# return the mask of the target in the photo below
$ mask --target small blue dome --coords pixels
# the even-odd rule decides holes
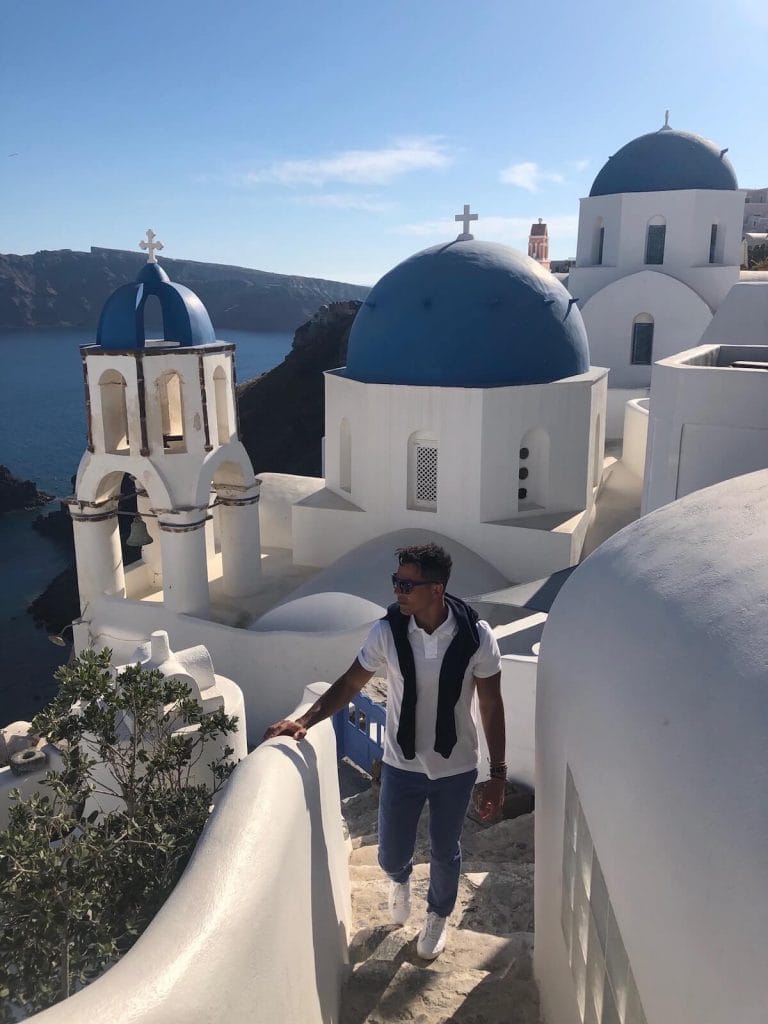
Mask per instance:
[[[423,250],[396,266],[377,283],[358,312],[349,336],[346,376],[367,383],[477,387],[544,383],[587,372],[590,365],[587,336],[580,312],[566,290],[552,274],[528,257],[497,243],[459,240]]]
[[[734,168],[721,149],[713,142],[695,134],[664,127],[659,130],[639,137],[629,142],[608,160],[595,179],[590,193],[591,197],[611,194],[698,189],[729,190],[739,189]]]
[[[115,290],[105,303],[101,313],[97,330],[97,344],[106,350],[119,351],[143,349],[145,345],[144,310],[147,298],[151,295],[156,296],[160,303],[163,322],[163,339],[170,345],[186,347],[208,344],[215,341],[215,333],[205,306],[193,291],[171,281],[165,271],[156,263],[147,263],[142,268],[134,284],[124,285]]]

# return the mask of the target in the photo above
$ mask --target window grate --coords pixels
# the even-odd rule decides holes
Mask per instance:
[[[664,257],[666,225],[649,225],[647,231],[645,258],[645,265],[662,265],[664,261]]]
[[[420,505],[435,505],[437,501],[438,450],[436,445],[419,443],[416,447],[416,483],[415,494],[416,502]]]
[[[645,322],[634,322],[632,330],[632,340],[631,363],[634,365],[650,365],[652,361],[652,354],[654,330],[654,324]]]

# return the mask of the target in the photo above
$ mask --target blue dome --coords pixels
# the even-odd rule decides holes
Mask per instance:
[[[171,281],[165,271],[156,263],[146,263],[133,284],[121,286],[107,299],[101,313],[97,330],[97,344],[106,350],[119,351],[143,349],[145,345],[144,309],[148,296],[153,295],[159,299],[163,322],[163,339],[170,345],[187,347],[208,344],[215,341],[215,333],[205,306],[193,291]]]
[[[561,283],[535,261],[498,243],[459,240],[423,250],[396,266],[377,283],[358,312],[349,337],[346,377],[369,383],[478,387],[544,383],[587,372],[590,364],[587,337],[580,312]]]
[[[590,193],[592,197],[611,194],[697,189],[736,190],[738,185],[734,168],[725,155],[727,151],[701,136],[665,127],[657,131],[643,135],[629,142],[608,160],[595,179]]]

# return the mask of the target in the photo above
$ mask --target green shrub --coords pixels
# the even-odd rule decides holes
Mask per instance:
[[[133,944],[174,887],[189,858],[211,808],[211,798],[233,771],[232,748],[206,766],[205,742],[237,729],[237,720],[220,711],[205,714],[184,683],[133,665],[116,678],[110,667],[111,651],[86,651],[55,674],[60,684],[56,697],[33,721],[32,728],[62,749],[63,769],[47,773],[46,784],[27,800],[15,794],[8,828],[0,833],[0,1020],[10,1021],[50,1006],[93,980]],[[90,799],[120,799],[120,808],[101,814],[95,809],[86,814]],[[191,773],[206,771],[207,783],[196,782]]]

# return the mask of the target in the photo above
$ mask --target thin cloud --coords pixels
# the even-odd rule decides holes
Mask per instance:
[[[511,165],[501,170],[499,174],[499,181],[504,184],[510,184],[524,189],[532,193],[536,193],[543,182],[563,183],[564,178],[561,173],[542,170],[536,162],[526,161]]]
[[[293,201],[298,204],[319,208],[323,208],[380,213],[391,211],[396,204],[378,199],[374,196],[366,195],[358,195],[351,193],[322,193],[305,195],[293,197]]]
[[[570,165],[575,171],[580,172],[588,168],[590,164],[590,159],[578,159],[571,161]]]
[[[332,181],[355,185],[385,185],[403,175],[417,171],[440,169],[450,164],[450,158],[442,142],[433,138],[398,139],[391,146],[370,150],[347,150],[328,157],[280,161],[261,169],[254,170],[240,176],[239,183],[243,185],[255,185],[270,183],[288,186],[305,185],[320,187]]]

